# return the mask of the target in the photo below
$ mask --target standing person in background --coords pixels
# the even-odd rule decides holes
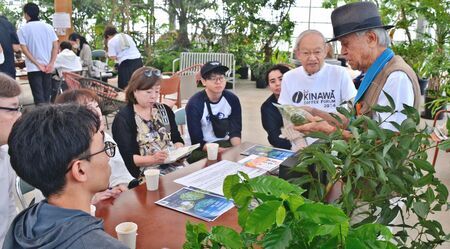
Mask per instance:
[[[19,104],[19,96],[21,92],[20,87],[14,79],[3,73],[0,73],[0,155],[0,216],[1,220],[0,225],[0,248],[2,248],[3,242],[9,226],[16,214],[15,195],[15,181],[16,175],[10,164],[10,158],[8,154],[8,148],[7,141],[12,127],[15,122],[21,115],[21,107]]]
[[[281,114],[278,110],[272,103],[278,103],[278,99],[281,91],[281,84],[284,73],[288,72],[290,70],[286,65],[278,64],[273,66],[267,71],[266,76],[266,82],[268,82],[269,87],[273,94],[261,105],[261,118],[263,127],[266,131],[268,135],[268,140],[271,145],[275,147],[287,149],[291,149],[291,144],[289,140],[280,137],[281,133],[281,129],[283,126],[283,122]]]
[[[84,71],[88,72],[85,74],[89,77],[93,77],[91,76],[92,66],[92,52],[90,47],[86,40],[86,38],[77,33],[71,33],[68,38],[72,46],[76,51],[76,55],[79,56],[82,62],[83,71]]]
[[[28,78],[35,104],[37,105],[50,102],[51,90],[51,77],[54,69],[54,65],[58,51],[58,39],[52,26],[43,22],[39,21],[39,7],[35,4],[30,2],[23,6],[24,17],[27,22],[18,32],[19,41],[23,52],[26,56],[25,62],[28,74]]]
[[[4,59],[3,63],[0,63],[0,72],[3,72],[15,79],[16,75],[14,59],[14,52],[20,51],[19,39],[18,39],[15,27],[3,16],[0,16],[0,46],[3,52],[2,52]]]
[[[124,89],[125,89],[131,76],[136,69],[143,67],[143,64],[140,53],[136,46],[135,42],[133,40],[129,35],[122,33],[118,33],[115,27],[111,26],[106,26],[104,33],[104,37],[107,43],[108,53],[108,57],[114,60],[117,60],[118,65],[118,87]]]

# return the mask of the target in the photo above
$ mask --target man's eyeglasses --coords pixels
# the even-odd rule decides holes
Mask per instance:
[[[90,154],[83,156],[76,160],[86,160],[95,155],[99,154],[103,152],[109,157],[114,157],[116,150],[116,146],[118,146],[114,143],[109,141],[105,141],[104,143],[105,147],[100,151]],[[66,173],[70,171],[73,165],[73,162],[66,171]]]
[[[222,76],[211,77],[207,78],[207,80],[215,82],[219,81],[221,82],[225,80],[225,76],[222,75]]]
[[[161,71],[157,69],[153,69],[155,70],[146,70],[144,71],[144,75],[149,78],[153,76],[158,77],[162,76],[161,75]]]
[[[15,108],[9,107],[0,107],[0,110],[5,110],[13,112],[17,112],[21,113],[23,109],[23,107],[24,106],[20,105],[19,106]]]
[[[307,57],[306,58],[311,56],[312,55],[316,57],[320,56],[321,54],[322,56],[323,50],[316,50],[314,51],[300,51],[300,55],[303,57]]]

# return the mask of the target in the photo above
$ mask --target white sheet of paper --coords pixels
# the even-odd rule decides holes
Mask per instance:
[[[190,186],[194,187],[214,193],[218,194],[223,196],[223,192],[222,188],[224,180],[228,175],[236,174],[239,170],[245,173],[251,178],[253,178],[262,175],[266,173],[266,171],[261,169],[255,168],[247,167],[238,163],[225,160],[216,163],[205,168],[195,172],[183,177],[177,179],[173,182],[186,186]]]

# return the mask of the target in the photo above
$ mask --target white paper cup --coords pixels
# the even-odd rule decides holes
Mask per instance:
[[[158,189],[159,184],[159,180],[160,170],[158,169],[149,169],[144,172],[144,173],[146,181],[147,190],[150,191],[154,191]]]
[[[90,212],[91,216],[94,216],[95,217],[96,210],[96,206],[91,204],[90,207]]]
[[[125,222],[118,224],[115,228],[115,230],[117,234],[118,240],[125,244],[128,248],[133,249],[137,248],[136,247],[136,241],[137,231],[138,227],[136,223],[130,222]]]
[[[215,143],[208,143],[206,144],[207,154],[207,159],[210,160],[217,160],[219,144]]]

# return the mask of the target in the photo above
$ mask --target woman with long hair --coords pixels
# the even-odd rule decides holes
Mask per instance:
[[[87,76],[91,77],[92,65],[92,52],[90,47],[86,40],[86,38],[77,33],[73,33],[69,35],[69,40],[72,45],[72,46],[76,51],[77,56],[79,56],[82,62],[83,70],[87,72]]]

